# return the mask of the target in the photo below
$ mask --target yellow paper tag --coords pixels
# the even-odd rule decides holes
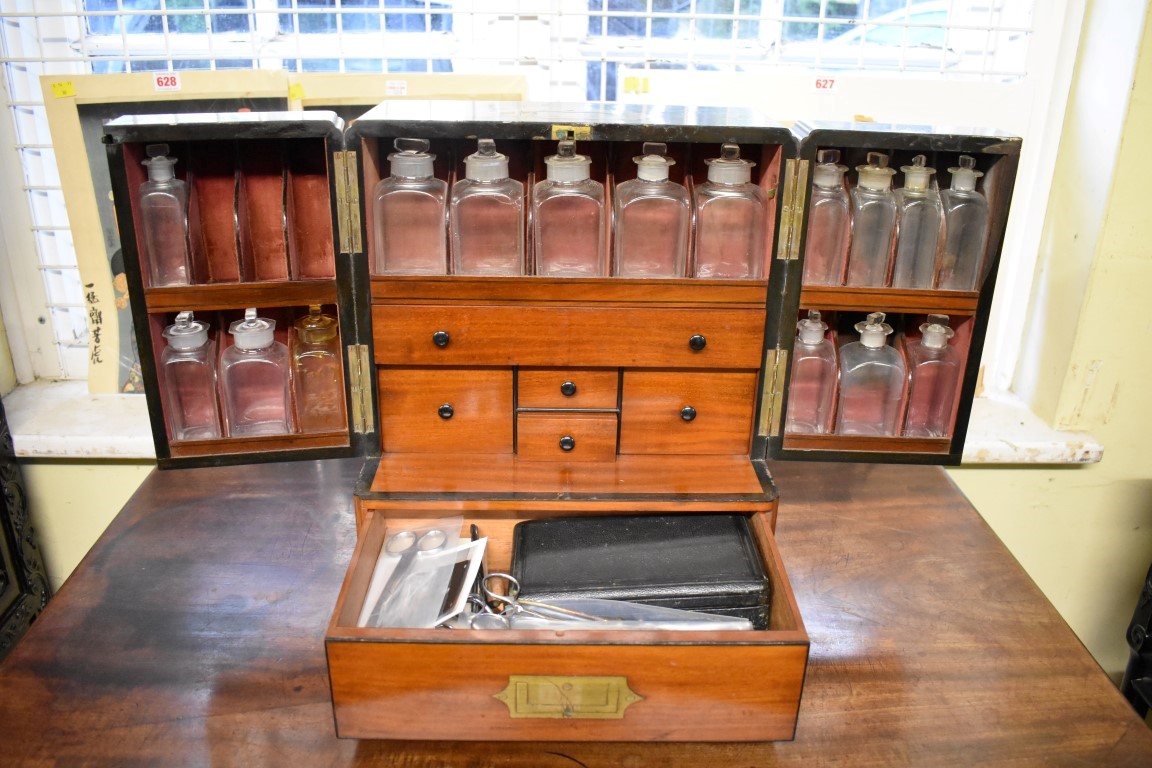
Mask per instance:
[[[76,95],[75,84],[71,81],[52,82],[51,89],[54,97],[58,98],[71,97]]]
[[[571,138],[573,140],[590,140],[592,137],[592,126],[564,125],[553,124],[551,138],[555,140],[563,140]]]
[[[640,94],[649,92],[649,81],[647,77],[628,76],[624,78],[624,93],[635,93]]]
[[[304,89],[302,84],[298,83],[293,83],[288,90],[288,99],[291,101],[298,101],[304,99]]]

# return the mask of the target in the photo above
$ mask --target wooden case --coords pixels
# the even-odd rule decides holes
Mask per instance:
[[[1017,159],[1019,140],[877,127],[798,127],[792,133],[747,110],[513,104],[518,103],[386,102],[343,131],[332,117],[293,121],[283,115],[187,123],[123,119],[109,125],[109,149],[161,466],[356,453],[368,456],[355,494],[359,540],[326,637],[337,734],[361,739],[761,741],[792,738],[808,656],[808,638],[773,536],[777,494],[765,460],[776,458],[958,462],[977,369]],[[691,191],[707,177],[706,160],[736,142],[756,164],[752,179],[770,200],[762,280],[650,279],[372,275],[375,184],[387,175],[387,155],[397,137],[429,138],[437,177],[459,179],[477,138],[493,138],[530,197],[557,139],[573,137],[592,160],[592,176],[606,185],[608,209],[617,180],[635,178],[633,161],[645,141],[664,141],[676,162],[671,178]],[[773,599],[768,629],[747,632],[471,631],[361,628],[356,625],[387,526],[459,514],[489,539],[488,569],[509,568],[512,529],[517,522],[550,515],[729,512],[748,516],[769,575]],[[345,355],[349,430],[331,447],[311,435],[302,445],[229,441],[194,452],[166,440],[155,367],[163,325],[182,307],[227,313],[255,303],[290,313],[317,301],[337,309]],[[925,152],[939,168],[971,153],[985,174],[983,187],[990,201],[990,273],[978,292],[802,287],[808,189],[818,148],[838,148],[846,156],[884,150],[898,163]],[[321,206],[317,174],[308,174],[312,238],[332,238],[334,278],[298,280],[291,262],[284,275],[250,279],[241,258],[236,282],[182,288],[147,288],[135,239],[133,188],[143,178],[137,166],[146,142],[178,142],[220,158],[204,162],[215,189],[227,190],[230,167],[234,222],[245,195],[270,202],[277,158],[294,158],[322,134],[328,200]],[[961,316],[956,336],[965,360],[950,438],[877,440],[784,434],[789,364],[799,311],[818,307],[834,320],[833,332],[855,315],[882,309],[907,332],[928,312]],[[279,245],[267,211],[233,232],[238,254],[246,241]],[[201,226],[218,236],[228,226],[221,211],[207,211],[226,223]],[[280,154],[256,151],[274,137]],[[295,160],[279,160],[290,182]]]

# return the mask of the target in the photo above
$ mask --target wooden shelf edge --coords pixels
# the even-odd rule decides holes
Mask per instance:
[[[145,302],[149,313],[182,311],[186,309],[215,310],[243,308],[248,306],[267,307],[303,306],[315,303],[334,304],[338,302],[338,290],[335,280],[316,280],[249,283],[236,283],[156,288],[145,289]]]
[[[801,290],[800,307],[826,310],[869,311],[883,310],[925,314],[936,313],[975,314],[979,299],[979,292],[966,292],[885,288],[821,287],[806,287]]]
[[[376,304],[418,302],[434,300],[440,303],[485,302],[490,303],[547,303],[643,305],[742,305],[761,307],[767,302],[767,280],[735,280],[584,278],[438,276],[434,277],[376,277],[371,280],[371,301]]]

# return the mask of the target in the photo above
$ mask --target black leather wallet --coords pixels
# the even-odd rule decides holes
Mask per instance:
[[[595,516],[532,520],[520,523],[514,527],[511,571],[521,586],[521,597],[542,600],[560,597],[592,597],[621,600],[747,618],[758,628],[767,627],[771,588],[746,516],[729,514],[682,514],[666,515]]]

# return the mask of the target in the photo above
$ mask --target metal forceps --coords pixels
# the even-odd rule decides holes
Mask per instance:
[[[469,626],[474,629],[505,629],[512,628],[516,617],[522,615],[542,619],[594,622],[603,622],[605,619],[580,612],[531,600],[519,599],[520,583],[508,573],[494,572],[486,575],[478,582],[484,598],[471,595],[468,603],[480,609],[469,617]],[[508,592],[503,594],[494,591],[488,583],[493,580],[502,580],[508,583]],[[503,606],[497,611],[492,605],[497,604]]]
[[[435,528],[420,532],[403,530],[393,534],[386,540],[383,547],[386,554],[400,558],[389,577],[375,606],[369,616],[368,626],[378,626],[381,615],[386,615],[391,605],[399,594],[408,574],[415,562],[417,556],[445,549],[449,538],[443,530]]]

